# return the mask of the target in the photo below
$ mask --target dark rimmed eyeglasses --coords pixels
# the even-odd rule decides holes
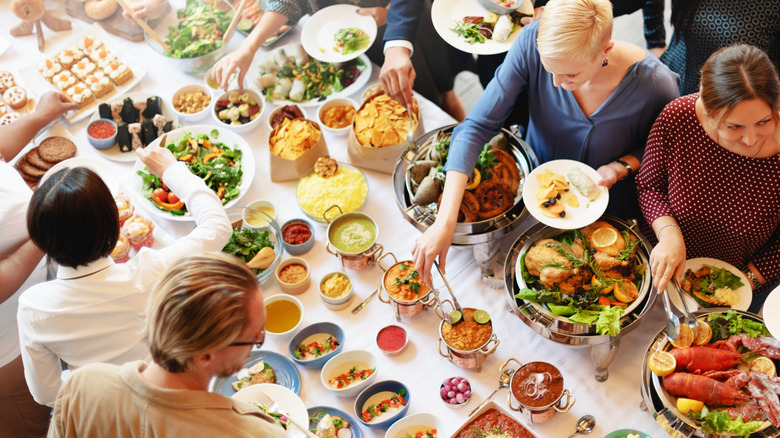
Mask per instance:
[[[265,339],[265,329],[263,328],[261,332],[261,337],[260,339],[256,341],[242,342],[234,342],[228,345],[229,346],[252,346],[257,349],[261,348],[264,343]]]

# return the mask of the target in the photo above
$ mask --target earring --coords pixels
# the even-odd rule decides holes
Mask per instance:
[[[603,60],[601,67],[602,65],[602,67],[606,67],[608,64],[608,58],[605,57]]]

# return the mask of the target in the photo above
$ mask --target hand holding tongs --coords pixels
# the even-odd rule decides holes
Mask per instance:
[[[434,265],[435,265],[440,275],[444,281],[445,285],[449,292],[451,296],[453,301],[453,305],[455,310],[461,311],[461,307],[458,302],[444,274],[437,261],[434,261]],[[449,319],[448,315],[444,315],[447,317],[449,323]]]
[[[672,277],[672,282],[676,289],[683,307],[684,313],[684,323],[691,329],[693,333],[695,339],[697,332],[697,321],[694,315],[689,312],[685,298],[683,295],[683,291],[677,279]]]

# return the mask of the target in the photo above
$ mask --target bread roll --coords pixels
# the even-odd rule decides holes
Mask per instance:
[[[87,0],[84,4],[84,8],[87,15],[96,20],[102,20],[111,16],[117,9],[118,5],[116,0]]]

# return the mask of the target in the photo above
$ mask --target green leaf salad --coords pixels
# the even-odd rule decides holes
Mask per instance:
[[[176,14],[179,22],[176,27],[169,27],[165,41],[169,48],[165,55],[179,59],[198,57],[212,52],[221,47],[222,39],[231,21],[231,15],[199,0],[187,0],[185,8],[178,10]]]

